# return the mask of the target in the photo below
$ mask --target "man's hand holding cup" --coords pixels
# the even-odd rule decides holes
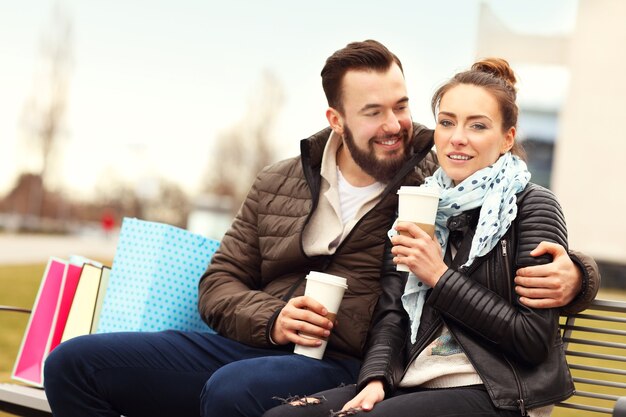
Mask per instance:
[[[279,345],[283,345],[291,342],[297,345],[313,347],[321,346],[322,340],[328,337],[334,325],[334,315],[328,316],[328,310],[319,302],[308,296],[293,297],[283,308],[279,314],[274,324],[271,335],[272,340]]]
[[[347,286],[346,278],[320,272],[312,271],[307,276],[304,297],[297,297],[290,301],[291,306],[285,313],[284,308],[280,315],[284,313],[284,320],[281,320],[283,328],[283,333],[290,341],[295,343],[294,353],[317,359],[323,358],[329,336]]]

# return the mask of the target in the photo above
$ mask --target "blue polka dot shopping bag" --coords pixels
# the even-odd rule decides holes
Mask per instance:
[[[220,242],[170,225],[131,218],[124,218],[113,263],[109,282],[100,317],[97,333],[104,333],[118,331],[157,331],[169,329],[213,332],[201,319],[197,309],[198,295],[198,284]]]

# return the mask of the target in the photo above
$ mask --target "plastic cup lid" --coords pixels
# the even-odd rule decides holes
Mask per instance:
[[[397,195],[398,194],[423,195],[436,197],[439,198],[440,196],[440,192],[439,188],[435,187],[415,186],[403,186],[397,191]]]
[[[345,278],[334,275],[324,273],[315,271],[311,271],[306,278],[308,281],[309,279],[346,288],[348,288],[347,284],[347,280]]]

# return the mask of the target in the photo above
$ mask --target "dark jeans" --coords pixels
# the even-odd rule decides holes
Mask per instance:
[[[352,359],[339,360],[325,359],[321,361],[294,354],[286,350],[253,348],[214,334],[191,332],[166,331],[154,333],[115,333],[84,336],[69,340],[55,348],[45,363],[45,389],[54,417],[96,416],[107,417],[175,416],[179,417],[192,416],[212,417],[261,416],[265,410],[281,403],[272,397],[309,394],[345,383],[354,384],[361,363]]]
[[[485,389],[481,386],[472,386],[443,389],[428,389],[399,390],[391,397],[385,399],[368,412],[346,413],[344,415],[367,417],[478,417],[520,417],[520,411],[513,411],[499,410],[494,407]],[[330,417],[331,411],[338,411],[357,394],[355,385],[351,385],[318,393],[313,396],[320,399],[320,403],[301,406],[283,405],[270,410],[263,415],[263,417]]]

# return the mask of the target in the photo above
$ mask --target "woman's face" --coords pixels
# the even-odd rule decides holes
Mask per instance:
[[[492,164],[503,154],[510,150],[513,145],[515,136],[515,130],[513,126],[503,133],[502,118],[497,101],[487,89],[467,84],[460,84],[448,90],[441,99],[437,116],[437,124],[435,129],[434,140],[440,165],[455,184],[459,184],[475,172]]]

